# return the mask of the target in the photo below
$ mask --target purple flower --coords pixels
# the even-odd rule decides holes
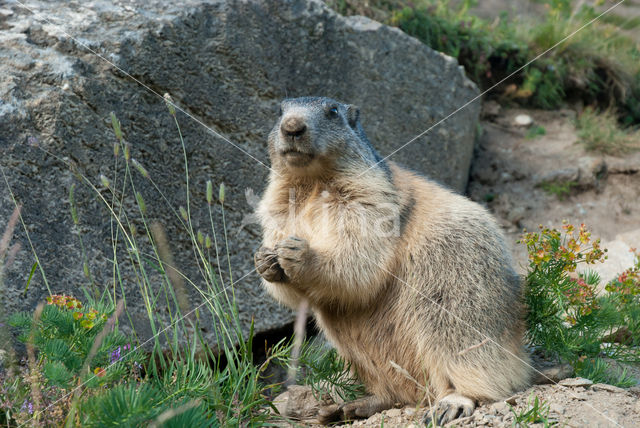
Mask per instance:
[[[111,365],[112,364],[113,364],[121,359],[121,348],[119,345],[115,350],[110,353],[111,360],[110,358]]]
[[[21,410],[22,411],[26,411],[30,414],[33,414],[33,403],[30,401],[26,399],[25,399],[22,405]]]

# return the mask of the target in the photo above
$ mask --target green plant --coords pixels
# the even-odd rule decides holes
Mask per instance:
[[[631,129],[624,129],[620,126],[616,116],[613,111],[609,110],[599,112],[593,108],[587,107],[583,111],[575,120],[575,125],[578,132],[579,142],[584,145],[587,150],[595,151],[615,155],[619,155],[640,149],[640,131]]]
[[[546,130],[544,127],[539,125],[537,125],[530,127],[527,131],[525,137],[527,139],[534,139],[540,136],[546,135]]]
[[[111,120],[115,136],[113,174],[101,176],[98,186],[76,169],[76,175],[103,204],[111,219],[112,263],[113,280],[95,300],[95,291],[85,290],[86,303],[69,296],[50,295],[46,306],[35,317],[28,314],[13,315],[12,322],[35,357],[22,365],[18,377],[0,372],[0,418],[11,424],[28,422],[47,425],[88,426],[151,424],[155,426],[219,426],[264,425],[275,417],[267,411],[271,405],[267,396],[277,392],[279,385],[268,384],[264,371],[274,358],[287,359],[288,347],[275,346],[263,364],[257,365],[253,358],[253,325],[241,324],[235,299],[235,281],[230,271],[229,248],[225,216],[225,186],[221,183],[216,200],[211,181],[207,181],[204,204],[208,210],[209,233],[194,229],[187,153],[174,104],[167,95],[166,100],[170,118],[178,130],[178,147],[184,160],[186,206],[176,208],[169,205],[192,244],[194,262],[203,276],[196,280],[188,277],[174,268],[164,232],[160,226],[148,220],[153,207],[146,202],[142,189],[154,189],[163,201],[170,201],[153,180],[153,173],[137,160],[117,117],[112,113]],[[136,280],[147,314],[152,337],[126,337],[120,333],[115,301],[122,301],[126,309],[127,293],[123,282],[125,271]],[[80,204],[72,186],[69,196],[74,224],[83,222],[76,207]],[[216,348],[202,336],[200,326],[207,318],[213,329]],[[195,308],[190,308],[185,298],[189,288],[200,296],[203,302]],[[221,217],[222,231],[216,230],[213,219]],[[132,326],[131,316],[125,308],[123,314]],[[224,255],[230,272],[224,272]]]
[[[529,309],[527,319],[529,340],[535,346],[570,363],[578,375],[598,381],[606,381],[628,387],[630,379],[624,371],[615,372],[608,367],[606,360],[640,362],[640,282],[639,278],[640,260],[616,280],[606,285],[604,292],[597,292],[600,282],[599,276],[591,271],[575,274],[578,263],[591,264],[605,262],[606,256],[598,239],[594,240],[583,224],[577,230],[572,224],[565,224],[562,231],[541,227],[539,232],[525,233],[520,242],[526,245],[530,263],[527,278],[526,302]]]
[[[39,351],[38,363],[47,382],[63,389],[68,389],[86,378],[91,377],[86,386],[90,388],[96,388],[128,376],[136,370],[135,366],[143,359],[141,353],[131,344],[130,339],[118,331],[117,326],[102,338],[95,353],[88,362],[89,356],[98,335],[103,329],[108,318],[116,309],[108,305],[96,304],[84,307],[79,300],[68,296],[55,295],[48,297],[39,319],[35,319],[28,313],[14,314],[9,320],[9,324],[21,331],[19,339]],[[102,368],[111,365],[108,373]]]
[[[316,339],[303,342],[298,362],[298,366],[300,380],[303,384],[311,386],[315,394],[319,396],[327,394],[345,401],[350,401],[365,395],[364,385],[358,381],[349,364],[339,356],[336,350]],[[286,358],[280,358],[278,363],[283,366],[290,367],[289,351],[280,353]]]
[[[510,406],[510,410],[514,417],[513,425],[517,427],[527,427],[531,424],[542,424],[542,427],[548,427],[557,425],[557,422],[548,420],[550,408],[548,403],[537,396],[534,397],[530,397],[525,408],[517,410]]]
[[[577,186],[577,182],[570,180],[555,180],[553,181],[546,181],[539,184],[539,187],[549,194],[555,195],[560,199],[564,199],[571,194],[571,189]]]
[[[541,18],[521,18],[504,12],[491,22],[473,15],[472,10],[477,2],[473,0],[454,2],[447,0],[419,0],[414,2],[349,0],[328,3],[342,13],[364,15],[383,20],[401,29],[434,49],[455,57],[464,66],[469,77],[484,90],[491,88],[507,76],[514,75],[490,96],[501,92],[503,97],[531,106],[549,109],[560,107],[567,98],[578,98],[589,104],[594,103],[604,107],[615,106],[622,124],[640,123],[640,50],[634,40],[624,34],[622,29],[635,28],[638,20],[620,20],[610,13],[597,20],[599,13],[593,5],[566,0],[544,0],[547,13]]]
[[[526,58],[521,53],[527,46],[513,38],[513,28],[501,24],[490,29],[486,22],[468,13],[469,9],[475,2],[468,0],[462,1],[458,7],[454,6],[447,0],[434,2],[420,2],[414,7],[405,7],[392,13],[391,23],[434,49],[455,57],[464,65],[468,74],[473,80],[482,85],[488,84],[501,74],[513,72]],[[496,75],[497,69],[492,65],[500,62],[500,72]]]

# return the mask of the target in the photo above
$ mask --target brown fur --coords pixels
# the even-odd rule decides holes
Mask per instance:
[[[282,117],[296,116],[308,126],[303,136],[293,136],[278,123],[269,137],[273,171],[259,209],[264,231],[263,246],[256,256],[256,265],[270,294],[287,306],[295,309],[303,298],[308,300],[321,330],[353,368],[375,399],[366,414],[398,403],[413,404],[439,400],[446,404],[460,396],[476,400],[498,400],[528,385],[530,373],[522,343],[523,329],[520,281],[512,269],[512,263],[501,232],[491,215],[481,206],[395,164],[378,163],[375,153],[369,158],[366,145],[347,151],[342,147],[361,144],[364,136],[348,119],[349,108],[339,104],[344,121],[333,123],[324,114],[333,100],[321,99],[320,106],[304,107],[309,100],[293,101]],[[315,153],[311,161],[293,165],[282,153],[282,143]],[[441,422],[469,412],[468,405],[464,409],[452,411]],[[333,134],[328,141],[317,143],[329,126]],[[335,135],[349,134],[337,143]]]

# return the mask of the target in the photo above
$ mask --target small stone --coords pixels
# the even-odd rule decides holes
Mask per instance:
[[[506,403],[511,405],[514,406],[517,404],[517,398],[518,398],[517,394],[506,399],[505,402]]]
[[[499,116],[501,109],[500,104],[495,101],[488,101],[483,103],[481,113],[482,117],[486,119],[493,119]]]
[[[525,208],[521,206],[516,206],[512,210],[511,209],[507,215],[507,219],[512,223],[517,225],[518,223],[524,219],[526,212]]]
[[[411,417],[415,415],[416,413],[416,409],[411,407],[408,407],[404,409],[405,414],[409,417]]]
[[[594,384],[591,380],[579,377],[576,378],[571,378],[565,379],[559,382],[559,386],[560,385],[568,387],[588,387]]]
[[[600,390],[609,392],[614,393],[626,393],[626,391],[622,388],[607,384],[597,383],[599,384],[596,384],[592,385],[591,389],[594,390]]]
[[[500,179],[504,182],[508,182],[513,181],[514,178],[512,174],[508,172],[502,172],[500,175]]]
[[[552,403],[549,408],[550,412],[556,413],[556,414],[560,415],[564,414],[565,410],[565,408],[561,405],[556,403]]]
[[[402,414],[402,413],[401,409],[394,408],[387,411],[386,410],[386,415],[391,418],[395,418],[401,416]]]
[[[584,390],[580,391],[576,392],[578,393],[571,393],[568,395],[570,399],[576,400],[579,401],[587,401],[589,397],[587,395],[584,391]]]
[[[535,185],[541,185],[545,183],[555,183],[572,182],[576,183],[578,181],[580,173],[579,169],[574,167],[565,168],[556,170],[540,175],[534,178]]]
[[[514,119],[514,123],[516,126],[523,127],[529,127],[533,124],[533,120],[530,115],[522,114],[518,114]]]
[[[501,414],[505,414],[509,413],[510,409],[509,405],[505,402],[503,401],[501,402],[497,402],[492,404],[491,407],[496,413]]]

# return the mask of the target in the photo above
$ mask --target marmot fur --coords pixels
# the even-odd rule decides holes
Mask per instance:
[[[269,293],[280,302],[294,309],[306,298],[323,333],[354,370],[372,396],[321,410],[320,419],[326,421],[368,416],[397,404],[435,403],[436,424],[472,414],[478,400],[498,400],[528,386],[531,371],[523,345],[524,326],[521,281],[512,268],[512,261],[501,231],[492,216],[481,206],[391,162],[383,162],[367,139],[359,120],[359,109],[327,98],[296,98],[282,101],[282,114],[268,137],[272,171],[258,210],[263,229],[263,244],[255,256],[256,267]]]

